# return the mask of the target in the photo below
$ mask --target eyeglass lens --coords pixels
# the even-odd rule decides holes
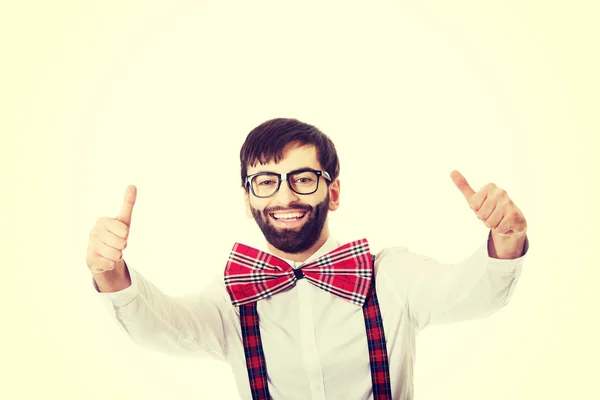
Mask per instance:
[[[311,171],[305,171],[289,175],[288,178],[292,190],[300,194],[309,194],[314,192],[317,188],[319,176],[315,173]],[[253,177],[251,181],[252,188],[255,195],[261,197],[267,197],[273,195],[278,189],[280,176],[275,174],[264,174]]]

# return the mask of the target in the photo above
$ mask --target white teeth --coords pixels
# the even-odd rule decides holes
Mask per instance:
[[[297,212],[295,213],[276,214],[272,215],[277,219],[286,219],[299,218],[304,216],[306,214]]]

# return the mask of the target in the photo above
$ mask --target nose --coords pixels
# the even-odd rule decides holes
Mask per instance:
[[[298,194],[291,190],[287,181],[283,180],[278,191],[275,195],[275,199],[276,203],[283,205],[288,205],[294,202],[299,200]]]

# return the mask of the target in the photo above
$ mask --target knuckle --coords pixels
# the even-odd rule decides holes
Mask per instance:
[[[120,251],[113,248],[110,248],[109,257],[111,260],[115,261],[119,259],[120,257]]]
[[[94,256],[98,256],[96,255],[101,252],[101,250],[102,244],[96,240],[90,242],[89,246],[88,246],[90,254]]]
[[[128,237],[129,229],[126,224],[122,223],[121,221],[115,220],[114,231],[115,234],[122,239],[126,239]]]
[[[109,229],[115,226],[116,221],[117,222],[119,222],[114,219],[108,218],[106,218],[104,222],[104,227],[107,229]]]
[[[105,267],[104,266],[105,263],[100,258],[96,257],[91,257],[87,262],[88,268],[94,270],[100,270]]]
[[[101,257],[108,258],[112,258],[112,253],[113,249],[105,244],[103,243],[98,244],[96,251]]]
[[[468,202],[469,206],[473,211],[477,212],[479,211],[476,200],[472,200]]]

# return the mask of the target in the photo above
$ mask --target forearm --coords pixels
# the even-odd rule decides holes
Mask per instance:
[[[448,323],[474,320],[494,314],[507,305],[515,289],[521,270],[520,266],[511,264],[511,260],[498,260],[490,260],[490,262],[484,269],[480,268],[474,269],[480,273],[476,275],[468,274],[466,278],[469,283],[461,296],[450,287],[448,291],[447,304],[442,304],[438,307],[432,308],[431,323]],[[470,279],[471,276],[478,276],[478,280]]]
[[[98,293],[101,299],[111,315],[132,340],[140,345],[166,354],[184,356],[210,356],[223,360],[225,351],[224,314],[227,303],[220,287],[213,283],[196,295],[185,297],[175,297],[167,295],[136,271],[128,268],[130,285],[119,291]]]
[[[381,261],[386,275],[384,280],[391,283],[401,303],[406,303],[420,329],[432,323],[445,323],[471,320],[492,314],[506,305],[512,294],[519,277],[524,257],[509,259],[497,259],[488,256],[489,235],[478,249],[468,257],[455,264],[445,264],[425,256],[407,251],[396,250],[393,254],[390,249],[381,255],[385,259]]]
[[[518,238],[499,235],[499,238],[490,232],[487,244],[487,257],[483,253],[485,247],[471,257],[465,260],[454,267],[465,272],[464,276],[459,280],[467,286],[460,290],[468,295],[459,295],[460,292],[454,292],[456,296],[449,296],[449,299],[456,298],[461,300],[455,303],[445,311],[438,313],[439,317],[436,322],[452,322],[480,318],[491,314],[499,310],[507,304],[514,290],[522,268],[523,258],[528,249],[528,242],[525,234]],[[448,287],[448,294],[460,287],[457,283]],[[449,300],[448,305],[453,303]]]

